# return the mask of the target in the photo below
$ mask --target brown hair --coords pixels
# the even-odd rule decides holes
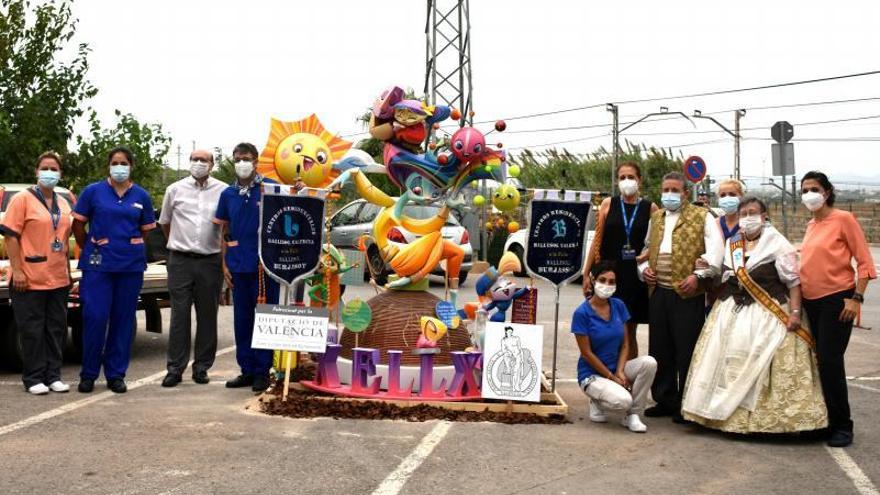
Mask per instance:
[[[53,151],[48,151],[41,153],[38,157],[36,161],[35,168],[38,168],[43,160],[50,159],[54,160],[58,164],[59,168],[63,168],[62,160],[59,154]]]
[[[620,163],[617,167],[615,174],[619,175],[620,171],[623,167],[629,167],[633,168],[636,172],[636,176],[640,179],[642,178],[641,170],[638,164],[632,161],[625,161],[627,162]]]

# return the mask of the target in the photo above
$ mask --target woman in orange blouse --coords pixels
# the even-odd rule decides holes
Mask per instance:
[[[834,188],[824,173],[812,171],[804,175],[801,182],[802,202],[813,213],[802,244],[800,276],[805,308],[817,345],[817,353],[820,377],[829,415],[829,447],[845,447],[853,442],[853,422],[850,415],[844,359],[854,320],[862,303],[868,281],[877,277],[876,270],[864,233],[856,219],[851,213],[834,208],[835,196]],[[851,266],[854,258],[856,262],[856,270]]]
[[[62,345],[67,327],[67,302],[70,280],[68,249],[71,230],[71,205],[53,190],[61,177],[61,159],[56,153],[46,152],[38,158],[35,173],[37,184],[15,195],[10,202],[0,228],[5,237],[12,273],[10,291],[15,320],[21,336],[24,387],[33,395],[43,395],[52,392],[68,392],[69,386],[61,381]]]

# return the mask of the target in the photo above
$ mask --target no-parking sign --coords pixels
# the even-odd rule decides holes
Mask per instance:
[[[695,184],[701,182],[707,174],[707,167],[705,161],[698,156],[694,155],[687,158],[684,163],[683,168],[683,172],[689,181]]]

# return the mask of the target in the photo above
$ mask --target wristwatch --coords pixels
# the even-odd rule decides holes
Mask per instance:
[[[859,293],[854,293],[851,299],[860,304],[864,302],[864,295]]]

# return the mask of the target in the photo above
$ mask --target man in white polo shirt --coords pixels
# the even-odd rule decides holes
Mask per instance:
[[[165,192],[159,223],[166,236],[169,256],[167,265],[169,290],[171,302],[171,317],[167,358],[167,374],[161,385],[165,387],[173,387],[180,383],[189,359],[192,335],[191,328],[191,312],[194,304],[196,313],[196,332],[192,378],[195,383],[208,384],[208,370],[213,365],[217,346],[217,315],[223,278],[219,226],[212,221],[222,192],[228,185],[210,176],[214,163],[210,151],[196,150],[190,156],[190,176],[171,184]]]

